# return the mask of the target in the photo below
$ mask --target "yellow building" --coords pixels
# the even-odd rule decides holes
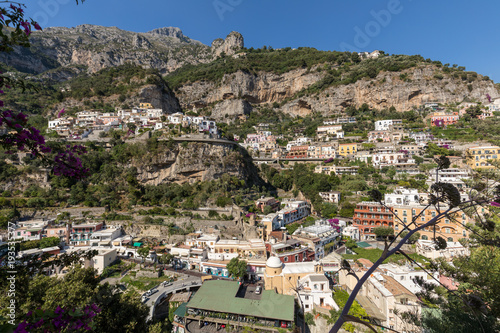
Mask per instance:
[[[357,144],[355,143],[340,143],[338,149],[338,154],[342,156],[344,156],[355,155],[357,152]]]
[[[466,224],[471,222],[470,218],[463,212],[459,212],[449,216],[442,217],[435,227],[428,227],[420,231],[419,232],[422,240],[431,240],[440,236],[447,241],[456,242],[460,239],[469,237],[469,230],[465,228]],[[405,228],[403,224],[407,224],[411,223],[414,217],[418,215],[416,223],[418,227],[428,222],[438,214],[435,208],[429,207],[420,215],[419,215],[426,206],[414,205],[416,206],[396,206],[392,207],[394,214],[394,229],[396,234]],[[409,228],[415,228],[415,225]],[[444,206],[442,210],[446,209]]]
[[[140,103],[139,108],[142,109],[153,109],[153,107],[151,103]]]
[[[500,147],[496,146],[477,146],[473,147],[467,149],[466,153],[467,165],[473,169],[486,169],[495,168],[487,160],[494,160],[498,161],[500,158]]]
[[[283,264],[278,257],[270,257],[266,262],[266,266],[264,274],[265,290],[275,290],[278,294],[294,295],[296,294],[297,282],[302,279],[311,274],[324,274],[323,264],[315,262],[307,262]]]

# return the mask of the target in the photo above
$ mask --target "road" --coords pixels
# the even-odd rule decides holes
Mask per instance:
[[[180,274],[178,280],[173,282],[172,285],[165,287],[159,286],[155,288],[159,291],[154,294],[150,296],[145,303],[150,309],[150,312],[148,316],[148,320],[152,320],[154,313],[154,308],[156,304],[163,299],[167,297],[167,295],[173,293],[191,289],[193,287],[198,287],[202,284],[201,278],[184,274]]]

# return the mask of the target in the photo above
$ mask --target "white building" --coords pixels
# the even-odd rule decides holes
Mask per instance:
[[[409,265],[401,266],[390,263],[388,264],[384,264],[379,266],[380,269],[385,272],[385,274],[393,278],[406,288],[413,293],[417,293],[423,291],[423,288],[415,280],[420,279],[427,283],[438,284],[439,278],[439,273],[434,271],[433,276],[431,276],[423,270],[417,269]]]
[[[280,227],[284,226],[287,224],[292,223],[306,217],[310,214],[310,208],[309,204],[305,201],[293,200],[295,201],[291,201],[283,202],[285,204],[285,208],[277,212],[278,218],[280,222]]]
[[[342,128],[342,125],[326,125],[324,126],[318,126],[317,130],[316,131],[317,135],[319,138],[340,139],[344,138],[344,132]]]
[[[438,258],[444,258],[450,260],[457,256],[466,256],[470,255],[469,249],[463,246],[458,242],[447,242],[447,247],[444,249],[436,250],[434,241],[429,240],[425,240],[419,239],[416,243],[416,247],[417,253],[430,259],[434,260]]]
[[[341,198],[341,192],[337,191],[330,191],[328,192],[319,192],[319,194],[323,201],[333,203],[339,203]]]
[[[315,259],[318,260],[325,256],[325,252],[324,247],[328,244],[340,241],[340,234],[335,230],[334,230],[327,220],[320,220],[316,221],[314,225],[306,227],[300,226],[293,234],[293,238],[301,240],[308,243],[311,248],[314,248],[315,254]]]
[[[408,189],[400,187],[395,189],[393,193],[388,193],[384,195],[384,200],[386,204],[390,206],[395,204],[400,205],[420,205],[421,195],[416,189]]]
[[[329,286],[329,281],[324,274],[310,274],[299,280],[298,287],[299,285],[299,295],[301,303],[304,307],[304,311],[308,312],[313,310],[315,306],[324,308],[330,310],[330,309],[338,311],[339,309],[332,296],[332,291]]]
[[[206,132],[214,135],[218,133],[217,126],[215,122],[216,121],[207,120],[203,120],[199,125],[199,131],[202,132]]]
[[[111,246],[111,242],[116,239],[122,235],[122,231],[121,227],[113,228],[115,227],[108,227],[110,228],[102,229],[100,230],[95,232],[90,235],[90,246]]]
[[[384,120],[376,121],[375,124],[375,131],[386,131],[394,127],[396,126],[394,125],[402,125],[402,120],[400,119],[395,120],[391,119],[392,120]]]
[[[348,226],[348,227],[343,228],[342,233],[343,236],[350,237],[351,239],[359,241],[360,240],[360,236],[359,229],[356,227],[352,226]]]
[[[117,249],[109,249],[105,250],[99,250],[99,253],[90,260],[86,261],[85,265],[85,269],[90,267],[96,269],[98,274],[102,274],[103,270],[114,262],[117,258]]]

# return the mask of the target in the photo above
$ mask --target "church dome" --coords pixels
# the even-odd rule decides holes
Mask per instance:
[[[273,257],[275,256],[271,257],[266,261],[266,266],[273,268],[280,268],[282,267],[282,263],[278,257]]]

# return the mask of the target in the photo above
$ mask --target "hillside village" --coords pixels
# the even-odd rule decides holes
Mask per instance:
[[[121,263],[132,262],[137,278],[142,271],[159,283],[143,293],[142,301],[151,308],[151,318],[155,317],[164,302],[174,304],[173,332],[185,332],[202,318],[205,324],[219,328],[249,326],[271,331],[290,329],[301,324],[294,319],[296,310],[316,319],[329,316],[329,311],[341,308],[341,293],[353,289],[357,279],[374,263],[357,253],[357,249],[375,253],[384,247],[380,237],[392,237],[404,228],[409,219],[420,215],[418,223],[424,224],[440,212],[428,207],[429,194],[415,188],[399,186],[385,194],[382,202],[360,201],[355,204],[353,216],[323,218],[307,199],[263,197],[255,201],[251,212],[243,211],[234,221],[256,231],[242,237],[225,238],[215,220],[212,227],[198,229],[195,222],[192,231],[173,243],[162,237],[141,236],[127,230],[124,222],[96,221],[87,215],[60,212],[54,217],[18,220],[13,231],[17,240],[30,245],[18,253],[19,260],[27,256],[40,254],[57,255],[90,249],[99,251],[92,261],[85,261],[85,267],[92,267],[104,278],[122,267]],[[230,138],[250,153],[255,163],[284,168],[283,163],[313,163],[313,173],[340,176],[357,175],[361,163],[394,174],[390,176],[405,180],[418,174],[426,185],[441,181],[455,185],[466,201],[473,170],[492,168],[491,162],[500,158],[500,147],[486,144],[468,143],[436,137],[429,132],[431,127],[446,128],[454,125],[477,103],[461,103],[454,113],[435,103],[422,104],[429,129],[419,132],[406,129],[403,119],[387,119],[374,122],[375,130],[368,132],[366,137],[351,136],[342,129],[345,124],[356,124],[356,117],[341,117],[323,120],[311,138],[296,133],[294,139],[281,146],[284,136],[273,134],[268,123],[263,122],[254,127],[255,131],[241,138],[236,135]],[[92,133],[102,133],[97,138],[104,138],[111,129],[126,133],[125,140],[152,132],[166,137],[228,140],[218,128],[219,124],[205,116],[191,116],[181,113],[167,114],[161,109],[154,109],[150,103],[142,103],[136,108],[108,113],[96,111],[81,111],[72,116],[61,116],[48,122],[48,132],[56,132],[60,138],[85,142],[92,139]],[[456,289],[458,283],[437,271],[432,279],[416,265],[401,258],[380,266],[368,280],[363,292],[356,299],[369,320],[398,331],[413,331],[413,327],[394,314],[403,311],[421,312],[423,308],[416,294],[424,290],[414,279],[418,277]],[[438,258],[448,260],[470,253],[464,242],[470,235],[468,225],[475,220],[463,213],[444,218],[433,230],[420,231],[418,239],[404,250],[422,264]],[[228,304],[258,299],[262,307],[268,302],[283,304],[281,311],[266,312],[245,307],[231,317],[229,308],[219,306],[215,290],[227,288],[244,293],[243,298],[224,299]],[[449,156],[452,166],[437,173],[435,168],[422,169],[421,165],[430,147],[443,150],[460,152],[461,156]],[[475,117],[481,119],[496,117],[500,108],[500,98],[482,107]],[[323,201],[337,205],[343,200],[341,191],[317,192]],[[240,277],[245,289],[234,284],[234,261],[244,263],[245,271]],[[435,250],[432,240],[441,235],[447,243],[445,249]],[[190,286],[184,283],[176,285],[181,293],[172,295],[171,286],[186,277],[194,282]],[[65,267],[54,267],[45,274],[60,276],[65,274]],[[342,269],[344,257],[349,261],[354,273],[350,275]],[[145,263],[150,268],[136,268],[134,261]],[[211,304],[201,301],[204,294],[215,301]],[[311,331],[322,331],[319,321],[317,328],[310,326]],[[294,297],[301,308],[294,310]]]
[[[497,303],[500,190],[500,86],[486,76],[418,55],[393,55],[383,52],[320,51],[310,47],[245,48],[242,34],[234,32],[207,45],[185,36],[179,28],[161,28],[142,33],[86,24],[70,28],[62,27],[21,34],[30,40],[8,52],[0,52],[1,86],[9,84],[0,106],[14,110],[0,112],[0,271],[7,296],[0,296],[0,329],[8,328],[4,317],[19,315],[20,327],[52,331],[66,319],[77,323],[60,331],[165,332],[326,333],[342,318],[340,332],[387,331],[425,333],[436,323],[469,332],[499,328],[500,308]],[[19,17],[24,12],[10,6]]]

